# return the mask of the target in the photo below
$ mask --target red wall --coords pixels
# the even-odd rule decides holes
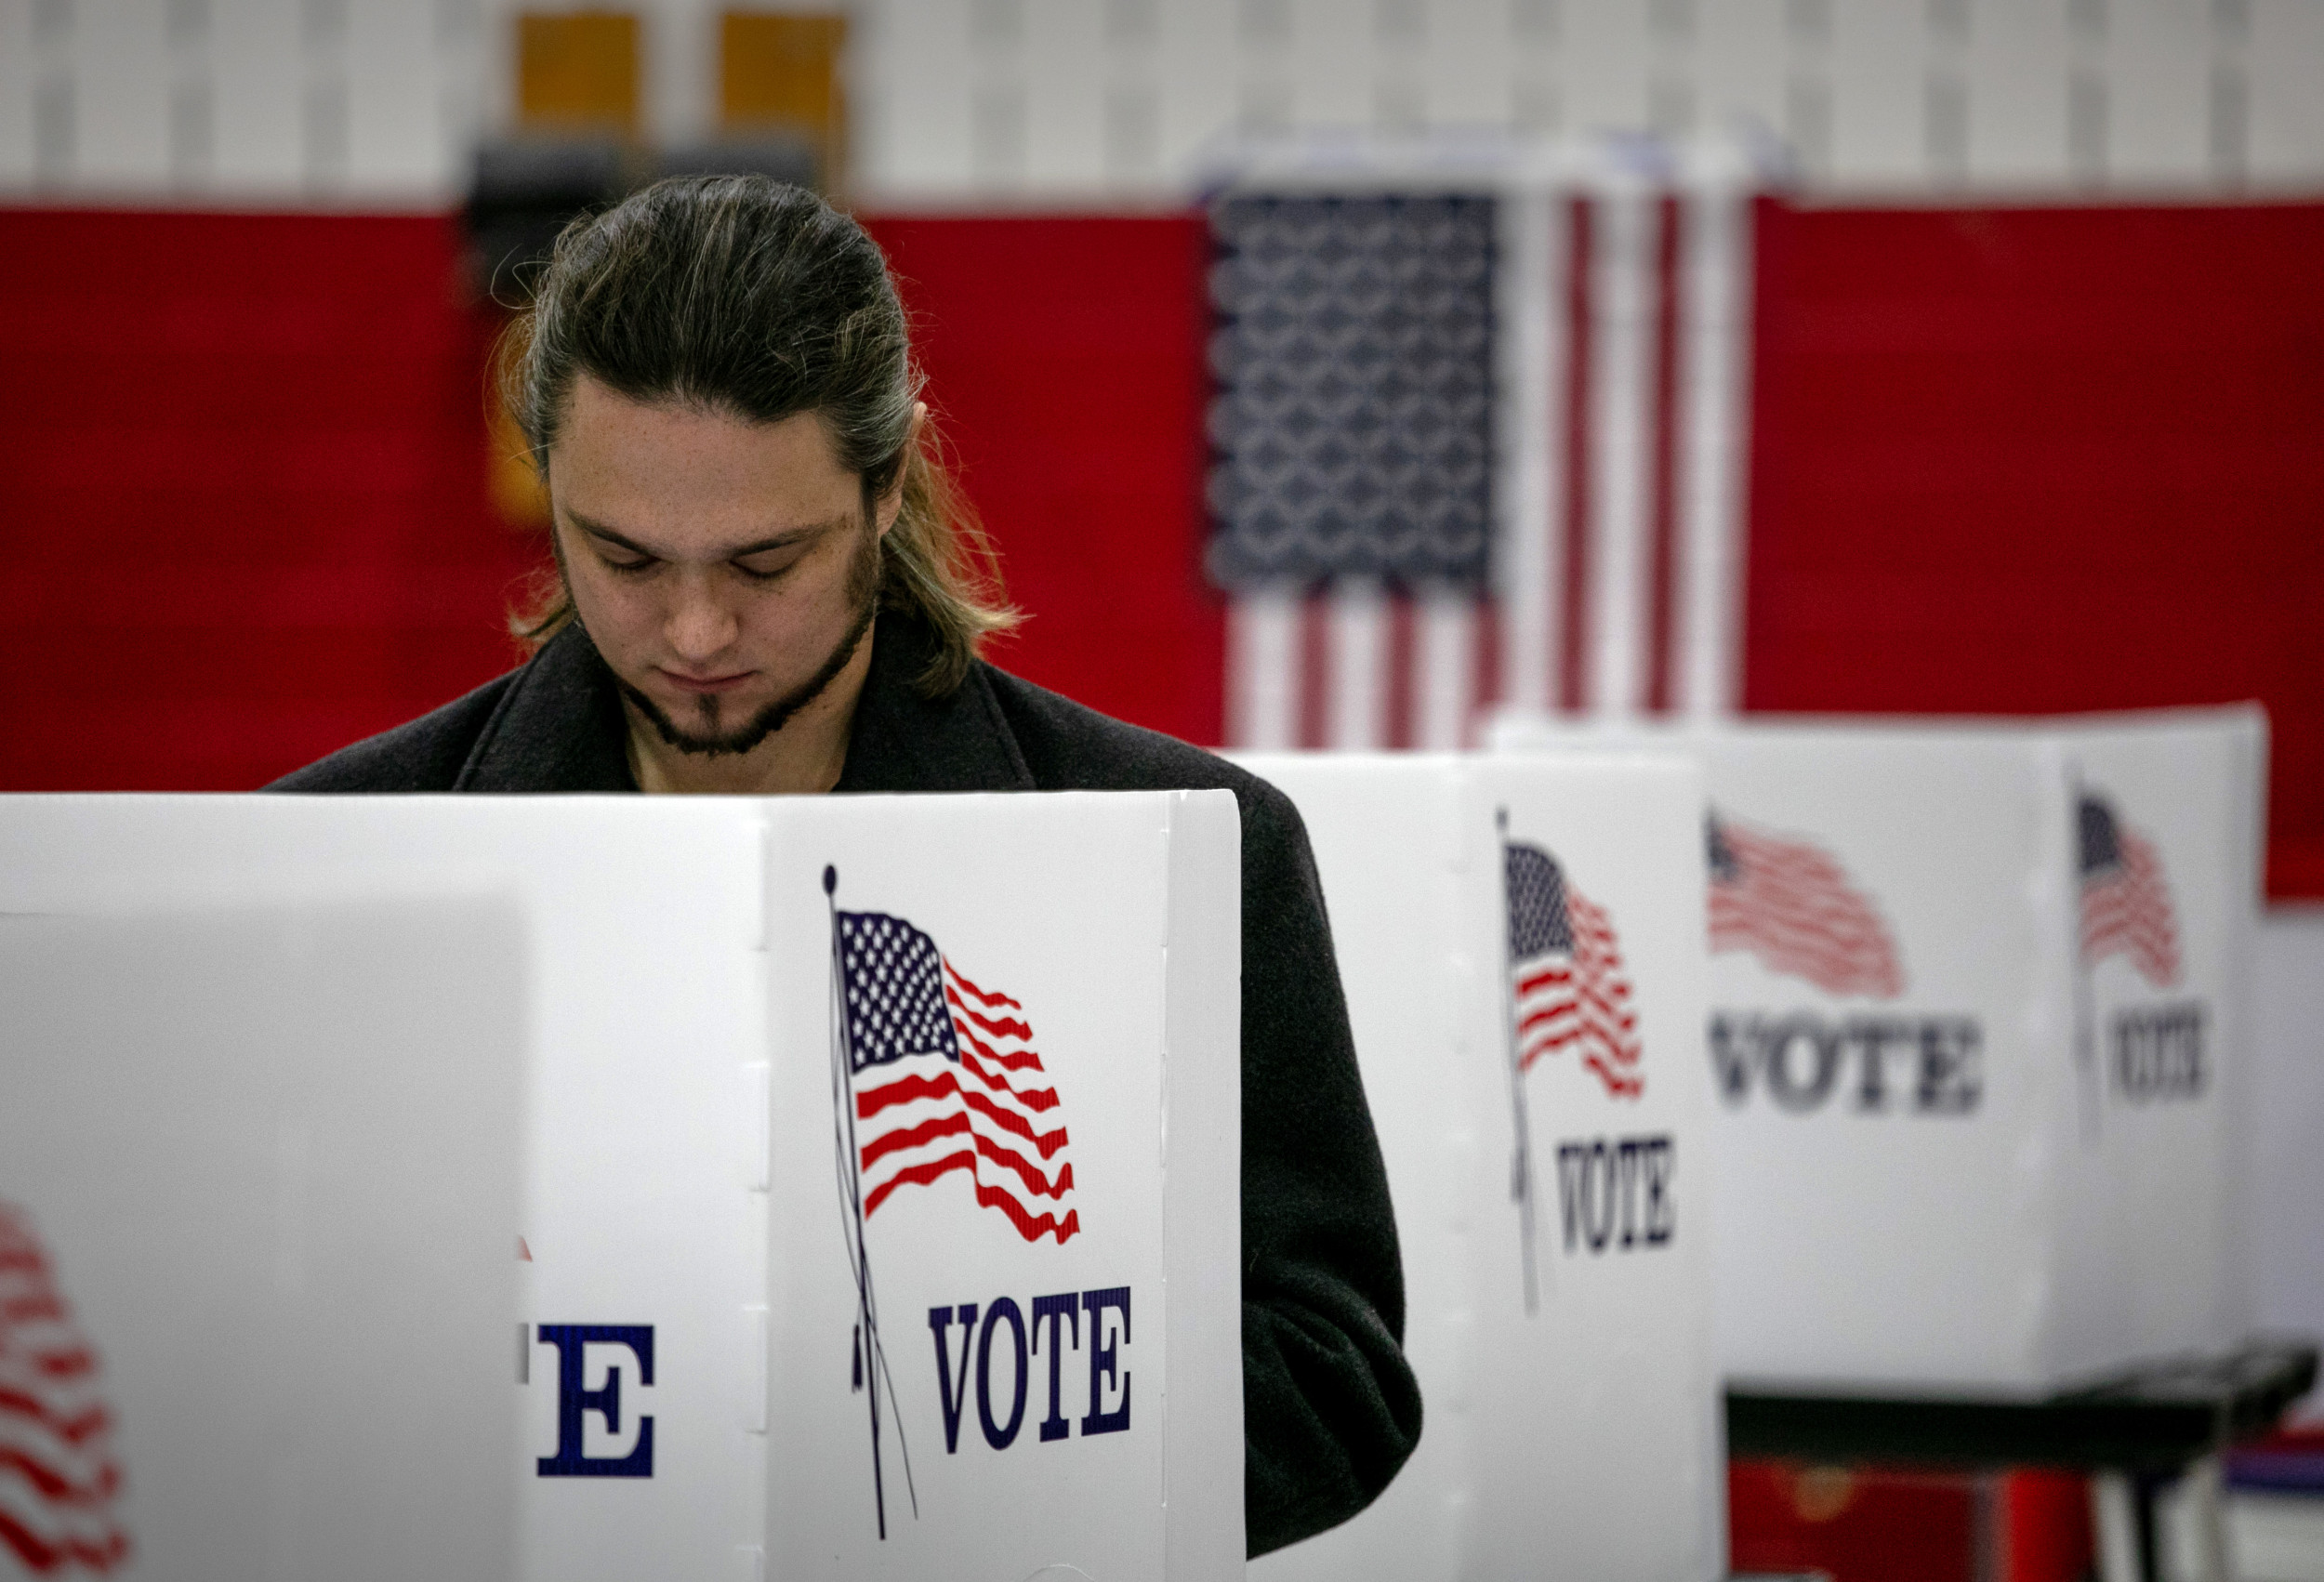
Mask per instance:
[[[1746,705],[1760,710],[1985,712],[2049,711],[2264,700],[2272,714],[2271,891],[2324,897],[2324,206],[1941,210],[1816,209],[1761,205],[1745,680]]]
[[[532,560],[531,548],[496,524],[483,499],[480,369],[484,325],[454,297],[453,231],[446,222],[382,218],[0,212],[0,675],[9,728],[0,737],[0,784],[12,789],[236,789],[254,785],[356,737],[410,718],[508,666],[512,650],[495,622],[509,584]]]
[[[1754,710],[2015,712],[2262,699],[2274,718],[2271,888],[2278,897],[2324,893],[2324,206],[1962,210],[1814,209],[1767,203],[1760,209],[1745,693]],[[501,618],[539,543],[505,528],[484,502],[482,358],[491,325],[459,294],[454,226],[446,219],[0,211],[0,676],[11,728],[0,740],[0,788],[244,788],[444,700],[511,663]],[[1222,606],[1200,580],[1205,246],[1199,220],[1184,217],[874,219],[915,310],[939,416],[1031,622],[1000,662],[1108,711],[1205,743],[1221,734]]]
[[[993,649],[997,663],[1105,712],[1202,744],[1223,739],[1223,602],[1202,578],[1207,230],[1196,217],[1143,218],[872,220],[871,230],[888,254],[912,311],[935,410],[964,483],[1001,547],[1010,594],[1032,616],[1021,635]]]

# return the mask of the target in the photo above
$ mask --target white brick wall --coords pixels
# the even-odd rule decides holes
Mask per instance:
[[[852,60],[860,188],[888,204],[1173,202],[1215,140],[1239,127],[1514,125],[1565,135],[1646,128],[1685,138],[1752,128],[1788,143],[1813,181],[1838,191],[2141,192],[2324,188],[2324,0],[858,0]],[[472,131],[510,118],[514,0],[0,0],[0,194],[130,202],[437,204],[458,189]],[[645,13],[647,126],[663,142],[700,138],[713,122],[718,0],[650,0]]]

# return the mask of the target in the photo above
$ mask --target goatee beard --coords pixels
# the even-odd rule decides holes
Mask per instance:
[[[712,758],[748,754],[783,728],[799,712],[823,695],[850,663],[874,620],[877,611],[880,564],[878,536],[867,531],[847,578],[846,592],[854,608],[847,630],[817,670],[798,687],[770,702],[738,729],[720,731],[720,698],[707,694],[696,700],[703,730],[688,732],[642,691],[616,675],[616,683],[623,696],[641,713],[667,745],[684,754]]]

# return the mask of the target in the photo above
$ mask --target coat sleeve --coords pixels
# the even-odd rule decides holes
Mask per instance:
[[[1422,1420],[1419,1391],[1401,1351],[1404,1302],[1397,1241],[1383,1164],[1361,1085],[1317,872],[1297,809],[1271,785],[1238,787],[1243,816],[1242,1057],[1242,1273],[1248,1551],[1256,1557],[1346,1521],[1378,1496],[1416,1446]]]

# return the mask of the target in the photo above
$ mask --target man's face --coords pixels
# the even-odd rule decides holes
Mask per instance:
[[[692,753],[746,753],[822,692],[852,654],[868,623],[878,583],[878,538],[892,522],[901,496],[891,494],[866,522],[859,477],[840,468],[820,419],[810,414],[761,425],[681,403],[638,403],[582,375],[548,467],[559,559],[579,618],[635,708],[671,745]]]

